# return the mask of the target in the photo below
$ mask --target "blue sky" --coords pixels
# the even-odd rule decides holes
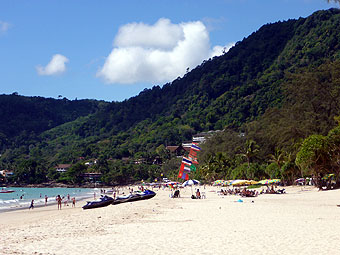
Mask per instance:
[[[10,94],[14,92],[27,96],[39,96],[56,98],[60,95],[71,100],[85,98],[112,101],[121,101],[137,94],[145,88],[149,88],[155,85],[162,85],[184,74],[187,68],[193,68],[209,57],[221,54],[223,48],[227,49],[265,24],[289,19],[310,16],[314,11],[335,7],[335,4],[328,4],[326,0],[174,0],[104,0],[100,1],[86,0],[33,0],[29,1],[9,0],[0,0],[0,94]]]

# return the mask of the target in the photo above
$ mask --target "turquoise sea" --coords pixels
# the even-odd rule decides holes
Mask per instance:
[[[0,187],[0,191],[3,188],[9,190],[13,190],[16,192],[10,193],[0,193],[0,213],[8,210],[25,209],[29,208],[32,199],[34,199],[34,206],[43,206],[45,203],[45,195],[48,197],[47,204],[56,204],[56,196],[59,195],[67,200],[68,194],[72,198],[74,197],[78,200],[94,197],[94,193],[99,194],[100,190],[96,189],[80,188],[34,188],[12,187]]]

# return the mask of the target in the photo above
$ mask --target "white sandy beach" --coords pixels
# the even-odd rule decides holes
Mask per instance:
[[[10,212],[0,214],[0,254],[136,254],[259,254],[340,254],[340,206],[340,190],[319,192],[314,188],[286,187],[287,194],[279,195],[265,194],[255,198],[242,198],[243,203],[235,202],[241,197],[235,196],[218,196],[216,192],[219,188],[215,187],[199,188],[206,193],[207,199],[196,200],[190,199],[191,189],[188,187],[181,191],[181,199],[169,199],[170,190],[159,190],[154,198],[148,200],[122,204],[89,210],[82,210],[81,206],[86,202],[77,203],[77,208],[65,207],[60,211],[54,206]]]

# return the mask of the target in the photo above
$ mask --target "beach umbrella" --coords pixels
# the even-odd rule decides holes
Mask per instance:
[[[258,182],[258,183],[262,185],[266,185],[271,184],[269,182],[271,181],[267,179],[266,180],[262,180]]]
[[[225,180],[223,184],[224,186],[228,186],[229,185],[229,181]]]
[[[258,184],[265,185],[273,184],[281,182],[281,180],[279,179],[265,179],[267,180],[262,180],[258,182]]]
[[[213,182],[213,185],[216,186],[224,186],[228,185],[228,181],[222,180],[217,180]]]
[[[183,187],[188,186],[196,185],[200,184],[200,182],[196,180],[189,180],[185,181],[182,185]]]
[[[245,185],[247,181],[248,180],[235,180],[231,182],[231,185],[235,186],[238,185],[238,186]]]
[[[272,179],[270,183],[272,184],[279,183],[282,181],[279,179]]]
[[[248,182],[247,180],[245,184],[249,185],[253,185],[258,184],[258,182],[253,180],[248,180]]]
[[[194,185],[198,185],[200,182],[196,180],[189,180],[185,181],[182,185],[183,187],[190,186],[191,186],[191,192],[193,196],[193,191],[192,186]]]
[[[296,182],[304,182],[305,180],[305,178],[299,178],[294,181]]]
[[[321,179],[326,180],[327,180],[332,178],[336,175],[334,174],[328,174],[326,175]]]

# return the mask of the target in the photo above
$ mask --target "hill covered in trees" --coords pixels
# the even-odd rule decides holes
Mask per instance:
[[[44,132],[67,122],[71,122],[82,116],[87,116],[96,112],[102,107],[109,103],[92,100],[77,100],[71,101],[65,98],[56,100],[57,99],[38,97],[29,97],[21,96],[16,93],[9,95],[0,95],[0,114],[1,118],[0,125],[0,145],[1,153],[4,153],[6,149],[15,148],[25,144],[32,139],[36,141],[38,136]]]
[[[338,75],[340,56],[340,11],[335,8],[325,11],[319,11],[308,17],[265,25],[248,37],[239,42],[225,54],[206,61],[182,77],[162,86],[155,86],[151,89],[146,89],[136,96],[122,102],[113,102],[109,104],[94,103],[91,114],[71,121],[52,122],[51,126],[44,120],[45,125],[31,141],[19,147],[2,145],[1,165],[24,170],[22,163],[33,162],[46,168],[57,163],[75,162],[79,157],[100,159],[95,170],[103,172],[103,182],[116,183],[157,177],[161,172],[174,176],[177,167],[176,163],[165,150],[166,145],[179,144],[183,141],[190,140],[193,134],[203,131],[214,130],[224,130],[205,144],[200,157],[201,166],[195,174],[200,178],[208,180],[215,178],[239,178],[284,177],[288,180],[299,174],[294,160],[303,139],[313,134],[325,135],[336,126],[335,116],[339,115],[339,92]],[[163,166],[148,165],[126,166],[120,161],[123,157],[142,158],[151,163],[156,157],[163,158]],[[282,173],[283,162],[275,165],[275,158],[284,153],[292,165],[288,172]]]

